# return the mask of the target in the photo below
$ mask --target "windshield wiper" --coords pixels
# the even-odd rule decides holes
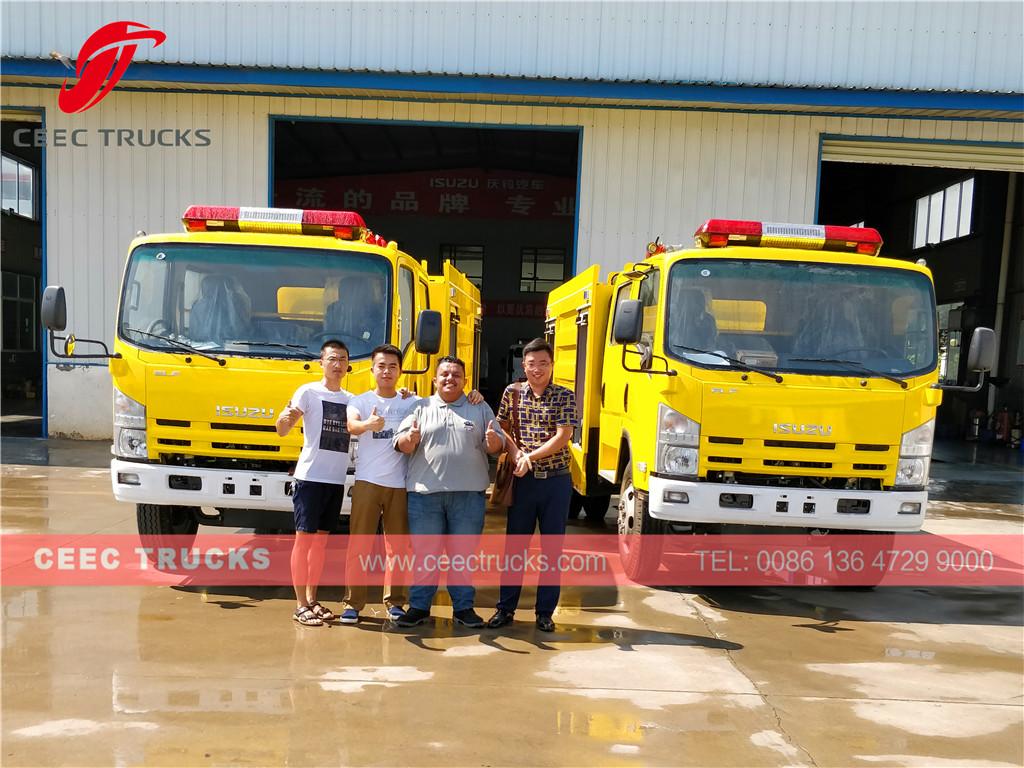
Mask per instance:
[[[123,329],[127,332],[137,333],[141,335],[166,341],[180,348],[216,362],[222,367],[226,364],[225,360],[198,349],[188,344],[169,337],[144,331],[137,329],[126,327]]]
[[[741,370],[758,373],[768,377],[780,383],[783,382],[783,377],[776,373],[761,368],[755,367],[719,352],[691,347],[677,344],[669,342],[672,348],[686,352],[700,354],[708,354],[719,358],[728,362],[735,367]]]
[[[875,370],[857,361],[827,358],[801,357],[788,358],[790,361],[799,362],[814,362],[832,364],[838,364],[851,366],[872,375],[877,376],[898,384],[905,390],[909,386],[905,380],[887,373]]]
[[[307,359],[317,359],[318,356],[312,354],[304,345],[292,344],[270,341],[244,340],[234,340],[227,343],[232,344],[251,346],[267,346],[299,350],[304,353]]]

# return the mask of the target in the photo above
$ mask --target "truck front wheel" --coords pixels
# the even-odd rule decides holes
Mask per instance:
[[[137,504],[137,522],[139,533],[143,536],[193,536],[197,533],[198,527],[194,509],[190,507],[146,504]]]
[[[631,462],[625,469],[622,480],[618,510],[618,544],[620,557],[625,573],[631,580],[643,582],[655,574],[660,565],[664,542],[665,527],[663,523],[650,517],[646,494],[638,492],[633,483]]]

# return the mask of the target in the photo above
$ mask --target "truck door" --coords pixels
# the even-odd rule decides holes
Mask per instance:
[[[615,289],[613,304],[608,323],[604,361],[602,374],[600,431],[601,453],[599,464],[599,472],[607,481],[614,482],[618,479],[613,476],[617,468],[623,421],[626,405],[627,372],[622,367],[621,347],[613,342],[611,333],[616,306],[624,300],[631,298],[633,282],[628,279]]]

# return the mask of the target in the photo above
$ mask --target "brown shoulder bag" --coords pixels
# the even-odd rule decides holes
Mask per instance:
[[[515,464],[506,450],[498,458],[496,474],[490,501],[493,506],[510,507],[514,500],[514,474]],[[519,446],[520,440],[518,425],[519,420],[518,415],[519,400],[521,396],[521,385],[512,384],[511,388],[513,393],[512,400],[512,414],[510,429],[510,436]]]

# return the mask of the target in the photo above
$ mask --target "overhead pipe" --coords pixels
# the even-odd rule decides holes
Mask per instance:
[[[1011,171],[1008,176],[1007,194],[1005,212],[996,308],[994,324],[996,354],[994,367],[990,376],[998,375],[1000,368],[1000,344],[1002,337],[1011,245],[1011,241],[1016,192],[1017,173]],[[996,397],[996,387],[990,383],[988,391],[987,410],[989,414],[994,413]]]

